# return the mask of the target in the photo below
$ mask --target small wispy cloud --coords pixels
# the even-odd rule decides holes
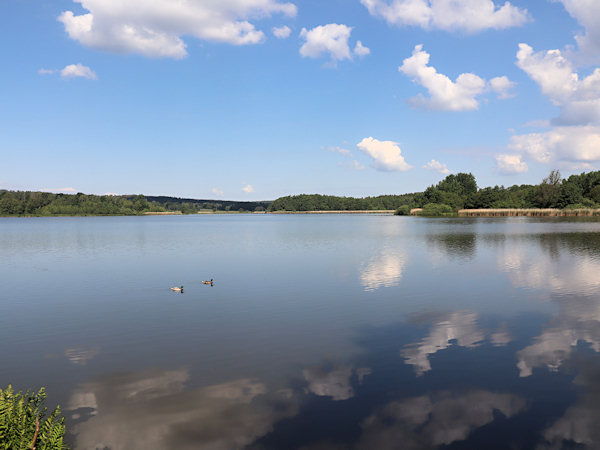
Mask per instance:
[[[328,151],[338,153],[344,156],[351,156],[351,151],[347,149],[337,146],[333,146],[335,147],[330,147],[327,149]]]
[[[248,184],[245,184],[247,185],[243,187],[242,190],[243,191],[247,194],[254,192],[254,187],[252,185]]]
[[[222,196],[224,195],[224,191],[221,190],[215,187],[214,186],[211,190],[212,193],[217,196]]]
[[[42,69],[44,68],[38,70],[38,72],[39,74],[44,75],[53,74],[57,72],[57,70],[51,69]]]

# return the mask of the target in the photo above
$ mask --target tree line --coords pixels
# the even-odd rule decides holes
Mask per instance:
[[[398,214],[408,214],[412,208],[423,208],[432,215],[454,214],[460,209],[469,208],[600,208],[600,171],[572,175],[566,179],[562,178],[558,170],[554,170],[537,185],[516,185],[508,187],[500,186],[478,188],[475,177],[470,173],[461,173],[449,175],[435,185],[428,187],[425,191],[407,194],[359,198],[306,194],[282,197],[272,202],[268,211],[326,211],[375,210],[396,210]]]
[[[0,216],[39,216],[76,215],[80,216],[91,215],[139,215],[150,212],[181,212],[185,214],[193,214],[201,210],[242,212],[263,211],[269,206],[269,202],[245,202],[184,199],[171,197],[152,197],[141,195],[115,196],[105,195],[88,195],[81,193],[71,194],[25,191],[16,191],[0,190]]]

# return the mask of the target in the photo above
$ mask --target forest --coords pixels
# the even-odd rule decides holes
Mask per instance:
[[[398,214],[408,214],[411,208],[424,208],[434,213],[446,213],[451,214],[464,208],[600,208],[600,171],[572,175],[564,180],[559,171],[554,170],[537,185],[516,185],[509,187],[499,186],[478,188],[475,177],[470,173],[451,174],[435,185],[428,187],[426,191],[400,195],[386,195],[374,197],[358,198],[309,194],[281,197],[271,203],[267,211],[307,211],[396,210]]]
[[[600,208],[600,171],[583,173],[563,179],[559,171],[554,170],[537,185],[514,185],[509,187],[499,186],[478,188],[475,177],[470,173],[459,173],[449,175],[435,185],[429,186],[424,192],[359,198],[311,194],[305,194],[281,197],[271,202],[267,201],[243,202],[237,201],[201,200],[161,196],[130,195],[118,196],[75,194],[58,194],[43,192],[0,190],[0,216],[109,215],[139,215],[150,212],[180,212],[184,214],[194,214],[200,211],[209,212],[264,212],[341,211],[374,210],[395,210],[397,214],[408,214],[412,208],[423,208],[431,215],[453,214],[464,208],[561,208]]]

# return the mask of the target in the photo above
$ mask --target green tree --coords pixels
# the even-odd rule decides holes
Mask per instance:
[[[552,170],[548,176],[542,180],[542,183],[535,188],[534,201],[537,206],[543,208],[554,208],[560,206],[561,186],[562,178],[558,170]]]

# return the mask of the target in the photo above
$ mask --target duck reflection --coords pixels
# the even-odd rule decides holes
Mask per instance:
[[[360,278],[361,284],[366,291],[373,291],[383,287],[389,287],[398,285],[401,279],[403,270],[406,263],[405,255],[399,251],[395,251],[391,249],[384,249],[361,268]]]
[[[495,421],[495,412],[499,412],[507,418],[511,417],[525,409],[526,401],[519,396],[503,393],[496,393],[483,390],[472,390],[465,393],[459,393],[444,391],[392,402],[377,410],[365,419],[362,424],[363,433],[356,449],[430,449],[466,439],[474,430]]]
[[[457,312],[434,314],[415,318],[416,322],[425,320],[433,323],[428,336],[422,339],[418,343],[409,344],[401,351],[401,355],[406,359],[406,363],[413,366],[418,377],[431,369],[431,365],[428,357],[451,346],[454,341],[460,347],[473,348],[481,344],[485,337],[484,332],[477,326],[478,314],[465,311],[455,311]]]
[[[188,391],[183,390],[189,377],[188,370],[153,370],[114,376],[98,381],[84,384],[74,392],[68,408],[75,418],[82,416],[86,421],[79,423],[73,427],[77,448],[86,449],[108,448],[113,449],[195,449],[199,448],[222,449],[243,448],[271,430],[275,422],[296,414],[297,408],[290,391],[269,392],[265,384],[249,379],[241,379]]]

